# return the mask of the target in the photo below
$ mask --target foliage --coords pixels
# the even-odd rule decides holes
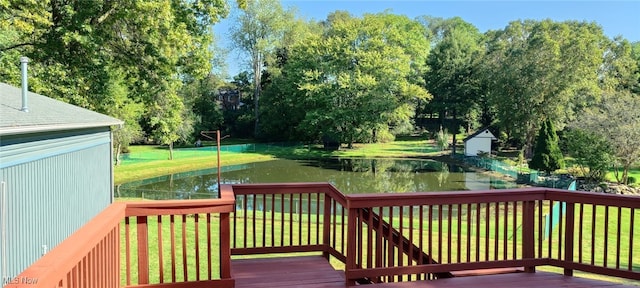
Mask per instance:
[[[529,168],[548,172],[549,173],[559,169],[564,168],[564,158],[558,144],[558,138],[551,120],[545,120],[543,123],[539,131],[533,156],[529,164]]]
[[[139,128],[133,124],[138,119],[144,132],[165,143],[174,142],[182,134],[190,129],[190,123],[183,123],[181,116],[187,115],[189,111],[171,109],[185,109],[182,100],[177,94],[183,82],[201,78],[207,75],[211,69],[210,60],[212,56],[209,47],[213,40],[209,27],[226,15],[228,8],[223,0],[207,0],[201,1],[171,0],[109,1],[102,0],[80,1],[45,0],[41,1],[0,1],[0,64],[0,81],[16,84],[20,81],[15,68],[20,54],[31,58],[31,78],[30,87],[32,91],[100,112],[123,118],[126,124],[134,126],[123,131],[116,146],[135,139],[139,134]],[[237,1],[242,6],[244,1]]]
[[[581,115],[579,124],[576,124],[606,140],[611,148],[614,158],[615,175],[618,182],[623,183],[627,183],[629,170],[636,163],[640,162],[640,96],[633,94],[627,91],[605,93],[600,101]]]
[[[413,117],[416,101],[431,98],[426,90],[422,88],[425,59],[429,46],[424,29],[420,24],[405,17],[385,13],[372,15],[368,14],[361,18],[354,18],[347,14],[338,13],[329,16],[322,34],[311,36],[307,42],[295,47],[286,66],[297,70],[296,75],[301,77],[289,83],[297,86],[304,93],[302,98],[294,103],[306,112],[297,129],[305,133],[309,139],[320,139],[322,135],[335,134],[340,142],[352,145],[355,141],[368,142],[376,139],[377,130],[406,123]]]
[[[435,138],[436,146],[441,150],[439,151],[447,150],[448,145],[448,141],[449,137],[448,133],[445,129],[443,132],[442,126],[439,131],[437,133]]]
[[[294,14],[288,10],[284,10],[278,0],[247,0],[246,9],[241,10],[235,19],[236,23],[231,30],[231,39],[235,48],[238,49],[249,56],[248,64],[251,68],[252,76],[255,123],[254,134],[259,136],[260,118],[260,99],[262,87],[261,82],[265,63],[272,63],[276,48],[280,46],[286,30],[290,27],[293,20]]]
[[[578,165],[581,169],[582,174],[593,181],[599,182],[604,181],[608,169],[613,158],[611,148],[607,140],[601,136],[590,131],[576,128],[568,131],[564,137],[569,155],[573,157]]]
[[[462,118],[469,123],[468,126],[479,126],[472,122],[478,121],[480,105],[480,98],[481,83],[478,74],[478,66],[484,52],[481,45],[482,34],[472,25],[457,17],[451,19],[441,20],[432,33],[439,36],[439,40],[427,59],[427,63],[430,69],[425,76],[426,82],[426,87],[433,96],[432,100],[428,105],[437,111],[443,126],[445,118],[452,117],[454,125],[453,131],[458,131],[457,119]],[[454,132],[453,143],[456,139]]]
[[[538,126],[545,119],[553,119],[561,130],[569,120],[573,120],[590,96],[598,94],[598,70],[602,63],[606,40],[601,27],[594,23],[567,21],[563,22],[526,20],[512,22],[503,30],[487,32],[487,54],[483,64],[483,73],[490,104],[494,107],[498,121],[497,126],[508,134],[510,138],[522,139],[525,144],[526,155],[530,156]]]

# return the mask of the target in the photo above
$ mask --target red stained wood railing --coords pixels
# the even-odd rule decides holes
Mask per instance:
[[[120,234],[119,223],[124,216],[126,207],[124,204],[116,203],[108,207],[85,225],[16,277],[11,279],[4,287],[8,288],[61,287],[68,287],[72,288],[79,287],[120,287],[119,279],[120,267]]]
[[[327,259],[331,255],[343,261],[346,259],[346,225],[347,221],[345,208],[346,200],[345,196],[332,186],[326,183],[286,183],[282,184],[258,184],[224,185],[232,188],[237,201],[235,211],[231,217],[231,227],[233,236],[231,254],[238,255],[302,252],[322,252]]]
[[[635,227],[640,213],[640,197],[598,194],[539,188],[503,190],[423,193],[344,195],[327,183],[286,183],[281,184],[221,185],[221,199],[180,201],[146,201],[113,204],[17,277],[31,283],[12,283],[4,287],[211,287],[233,287],[234,283],[230,269],[231,256],[271,253],[306,252],[322,253],[327,259],[333,257],[343,263],[348,283],[409,281],[447,277],[465,270],[512,267],[522,267],[533,273],[536,266],[549,265],[562,268],[567,276],[575,270],[640,280],[640,254],[637,250],[640,228]]]
[[[126,206],[124,226],[126,244],[124,256],[126,265],[122,281],[125,287],[157,287],[157,284],[165,284],[169,287],[202,287],[213,285],[217,287],[233,287],[230,269],[230,221],[229,215],[234,210],[235,200],[229,186],[221,190],[221,199],[182,201],[184,200],[128,202]],[[150,243],[149,238],[157,239],[157,243]],[[165,239],[168,234],[169,240]]]

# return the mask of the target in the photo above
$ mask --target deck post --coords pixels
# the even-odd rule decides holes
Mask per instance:
[[[328,194],[324,193],[323,224],[323,245],[325,248],[323,252],[323,257],[329,260],[330,256],[329,249],[327,249],[331,244],[331,226],[336,224],[331,222],[331,204],[332,198]]]
[[[535,211],[536,201],[525,201],[523,209],[523,219],[522,228],[523,237],[522,244],[523,242],[522,250],[524,260],[533,260],[535,257],[535,236],[534,231],[535,221]],[[535,266],[525,266],[525,272],[531,273],[535,272]]]
[[[564,260],[566,262],[573,262],[573,250],[575,227],[575,220],[574,216],[575,210],[575,203],[561,203],[566,205],[566,223],[564,247],[565,251]],[[564,275],[569,276],[573,276],[573,269],[564,268]],[[604,224],[607,225],[607,223]]]
[[[138,284],[149,284],[149,264],[148,241],[147,216],[138,216],[136,220],[137,226],[137,237],[138,259]]]
[[[231,279],[231,261],[230,234],[230,213],[226,212],[220,214],[220,227],[219,225],[220,233],[220,262],[221,260],[220,271],[221,279]]]
[[[356,237],[357,229],[357,225],[358,220],[357,217],[358,213],[358,208],[349,208],[348,211],[347,242],[347,249],[346,262],[345,273],[346,283],[348,286],[355,285],[355,279],[351,279],[350,271],[357,269],[356,262],[356,249],[357,241]]]

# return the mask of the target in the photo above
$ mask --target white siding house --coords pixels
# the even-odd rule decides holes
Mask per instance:
[[[479,153],[484,152],[491,153],[491,145],[492,141],[497,139],[487,128],[483,128],[465,138],[464,140],[465,150],[465,156],[477,156]]]

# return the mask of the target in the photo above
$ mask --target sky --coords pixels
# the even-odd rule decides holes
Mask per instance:
[[[605,34],[610,37],[621,36],[632,42],[640,41],[640,0],[615,1],[596,1],[592,0],[556,1],[548,0],[530,1],[508,0],[496,1],[462,1],[426,0],[400,1],[330,0],[321,1],[315,0],[280,0],[284,8],[295,8],[299,16],[305,19],[324,20],[329,13],[338,10],[348,11],[356,17],[366,13],[376,13],[388,10],[395,14],[405,15],[411,18],[426,15],[444,18],[460,17],[464,20],[474,25],[482,32],[493,30],[503,29],[512,21],[530,19],[538,20],[549,19],[557,21],[574,20],[598,23],[603,29]],[[233,23],[233,16],[232,15],[213,26],[219,46],[226,49],[230,49],[230,43],[228,35],[229,28]],[[230,50],[226,60],[228,75],[236,75],[247,66],[243,56]]]

